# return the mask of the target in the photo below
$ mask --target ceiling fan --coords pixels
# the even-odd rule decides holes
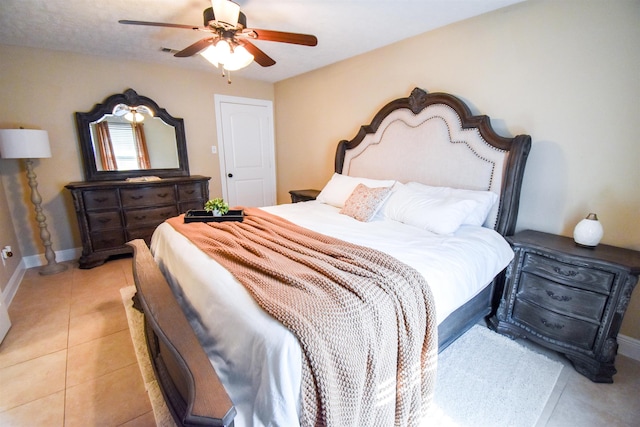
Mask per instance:
[[[259,65],[266,67],[274,65],[275,61],[255,45],[251,40],[261,40],[311,46],[317,46],[317,38],[311,35],[259,29],[247,28],[246,16],[241,12],[238,4],[228,0],[212,0],[212,6],[203,11],[204,26],[200,27],[180,24],[128,20],[119,20],[121,24],[153,26],[195,30],[211,34],[174,54],[177,57],[188,57],[199,54],[217,67],[221,66],[223,70],[233,71],[246,67],[255,60]]]

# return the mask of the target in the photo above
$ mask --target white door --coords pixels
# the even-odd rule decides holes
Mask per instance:
[[[218,134],[218,142],[223,196],[230,206],[239,206],[254,207],[276,205],[274,132],[273,127],[273,106],[271,101],[215,95],[216,115]]]

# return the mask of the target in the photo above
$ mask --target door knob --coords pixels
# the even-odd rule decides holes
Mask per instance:
[[[231,174],[230,172],[227,176],[230,178],[234,177],[233,176],[232,172]]]

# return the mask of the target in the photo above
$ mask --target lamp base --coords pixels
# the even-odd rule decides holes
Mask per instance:
[[[49,264],[40,268],[39,270],[39,274],[44,276],[45,275],[51,275],[60,273],[64,271],[68,268],[66,264],[53,263],[55,264]]]

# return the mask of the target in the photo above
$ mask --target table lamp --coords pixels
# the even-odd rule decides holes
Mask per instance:
[[[48,264],[40,268],[39,273],[42,275],[50,275],[62,272],[67,269],[66,265],[56,263],[55,253],[52,249],[51,236],[47,228],[45,215],[43,214],[41,204],[42,200],[37,188],[36,176],[33,170],[33,158],[51,158],[51,152],[47,132],[42,130],[20,129],[0,129],[0,157],[4,159],[25,159],[28,181],[28,183],[31,188],[31,200],[35,208],[37,221],[40,229],[40,237],[45,248],[45,257]]]

